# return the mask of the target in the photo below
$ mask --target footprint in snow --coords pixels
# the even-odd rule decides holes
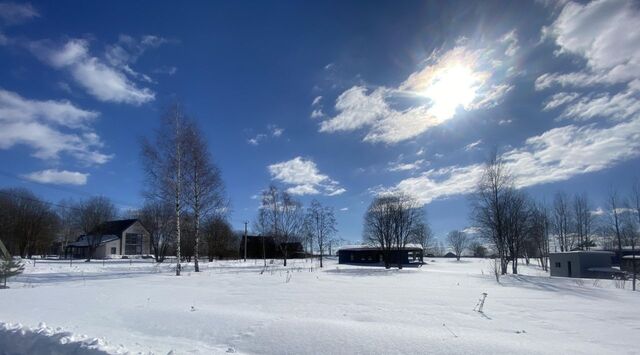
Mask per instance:
[[[234,348],[230,347],[226,350],[226,353],[234,353],[236,352]]]

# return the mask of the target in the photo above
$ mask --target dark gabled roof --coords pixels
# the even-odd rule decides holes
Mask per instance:
[[[67,245],[67,248],[72,247],[80,248],[84,248],[88,247],[90,242],[93,244],[96,243],[99,245],[105,244],[114,240],[118,240],[120,237],[113,235],[93,236],[89,236],[85,235],[80,237],[79,237],[77,241]]]
[[[126,219],[122,220],[118,220],[108,221],[103,223],[99,225],[90,232],[89,235],[115,235],[120,237],[124,231],[138,221],[138,219]]]

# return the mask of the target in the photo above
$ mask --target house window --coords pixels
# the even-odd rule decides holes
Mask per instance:
[[[111,247],[111,253],[112,255],[116,254],[116,247]]]
[[[142,254],[142,236],[139,234],[126,234],[125,250],[125,254],[128,255],[138,255]]]
[[[561,267],[561,263],[560,262],[556,262],[555,265],[555,267],[560,268]]]

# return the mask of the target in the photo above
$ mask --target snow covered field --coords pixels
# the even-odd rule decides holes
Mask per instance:
[[[40,348],[59,353],[91,354],[136,352],[161,354],[260,353],[282,354],[499,353],[640,353],[640,295],[609,281],[550,278],[537,267],[522,267],[523,275],[503,277],[497,285],[487,260],[465,259],[461,260],[430,259],[423,267],[397,270],[339,265],[330,260],[322,271],[308,261],[296,260],[286,268],[273,265],[261,275],[262,261],[244,263],[236,261],[204,263],[204,272],[197,274],[187,265],[182,277],[174,277],[168,264],[158,266],[144,260],[82,263],[48,261],[26,266],[26,273],[10,281],[10,289],[0,290],[0,328],[0,354],[35,352]],[[472,311],[482,292],[488,292],[483,314]]]

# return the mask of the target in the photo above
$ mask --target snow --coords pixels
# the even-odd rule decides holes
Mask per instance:
[[[184,354],[261,353],[287,354],[490,353],[564,353],[605,354],[636,349],[640,315],[640,294],[632,292],[622,281],[552,278],[536,266],[519,266],[524,275],[508,275],[496,283],[488,260],[427,258],[427,265],[400,270],[335,264],[335,260],[327,261],[323,270],[308,260],[293,260],[285,269],[278,260],[263,273],[262,260],[201,263],[203,272],[194,274],[191,263],[185,266],[182,277],[173,276],[171,264],[157,265],[148,260],[109,260],[104,263],[41,261],[26,266],[25,273],[9,282],[10,289],[0,291],[0,354],[74,353],[79,354],[126,353]],[[484,291],[488,294],[482,313],[472,311]],[[73,350],[63,350],[63,346],[74,346]]]
[[[37,328],[33,329],[25,327],[20,324],[9,324],[0,322],[0,352],[3,354],[87,354],[95,355],[106,354],[124,354],[128,351],[122,347],[111,347],[104,339],[92,338],[88,338],[85,336],[76,336],[69,332],[65,332],[60,329],[53,329],[48,327],[43,323],[39,324]]]

